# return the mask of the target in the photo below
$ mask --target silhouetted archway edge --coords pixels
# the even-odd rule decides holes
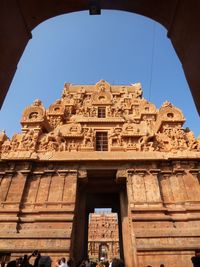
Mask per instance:
[[[169,37],[182,64],[185,75],[191,90],[192,95],[198,111],[200,114],[200,76],[199,72],[200,68],[200,20],[199,16],[200,10],[200,1],[198,0],[120,0],[94,0],[100,4],[101,9],[109,9],[125,11],[136,13],[150,18],[161,24],[167,29]],[[89,10],[91,1],[89,0],[41,0],[15,0],[11,1],[3,0],[0,3],[0,31],[1,35],[0,42],[0,106],[2,104],[14,75],[16,71],[18,62],[28,42],[32,37],[31,32],[37,25],[46,20],[53,17],[71,12]]]

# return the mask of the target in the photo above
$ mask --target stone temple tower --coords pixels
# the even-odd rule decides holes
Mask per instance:
[[[200,188],[199,183],[200,161],[200,138],[195,138],[192,131],[183,128],[185,118],[180,110],[167,101],[158,109],[154,105],[143,98],[141,84],[123,85],[111,85],[102,79],[96,85],[79,85],[65,84],[61,98],[45,109],[41,101],[37,99],[23,111],[21,122],[22,130],[9,139],[4,132],[0,132],[0,259],[12,259],[37,249],[44,255],[50,255],[53,261],[62,256],[71,257],[77,262],[88,255],[88,215],[96,208],[110,208],[118,214],[119,256],[124,259],[126,267],[142,267],[147,265],[158,266],[162,263],[171,267],[192,267],[191,257],[200,245]]]

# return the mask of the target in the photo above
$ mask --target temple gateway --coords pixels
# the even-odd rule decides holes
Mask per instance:
[[[41,101],[37,100],[23,111],[21,122],[22,130],[9,139],[4,132],[0,132],[0,259],[14,258],[37,249],[44,255],[50,255],[53,260],[62,256],[71,257],[77,262],[88,255],[88,216],[96,208],[111,208],[118,216],[119,243],[118,252],[125,262],[126,267],[142,267],[147,265],[158,266],[162,263],[171,267],[192,267],[191,258],[195,249],[200,248],[200,189],[199,184],[200,160],[200,137],[196,139],[191,130],[183,128],[185,118],[180,110],[167,101],[158,110],[155,105],[142,98],[141,84],[123,85],[112,85],[102,80],[95,85],[79,85],[65,84],[61,98],[45,109]]]
[[[109,212],[103,211],[105,212],[100,213],[102,212],[91,213],[89,216],[88,239],[88,257],[89,257],[91,261],[101,260],[105,262],[106,260],[110,261],[114,258],[118,258],[120,257],[119,248],[119,237],[118,220],[117,215],[118,214]]]

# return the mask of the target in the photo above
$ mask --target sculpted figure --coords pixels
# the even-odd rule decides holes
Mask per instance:
[[[84,136],[83,145],[86,146],[92,147],[94,144],[94,134],[92,128],[86,128],[84,131]]]
[[[42,135],[39,142],[39,150],[46,150],[47,148],[47,143],[48,145],[47,139],[47,135],[45,134],[46,135]]]
[[[187,148],[186,140],[185,135],[185,133],[182,128],[173,128],[172,131],[172,138],[175,144],[175,148],[179,149],[183,149],[182,150]]]
[[[60,132],[56,133],[55,132],[51,132],[41,138],[39,146],[39,149],[42,150],[53,151],[51,150],[59,151],[66,150],[66,142],[64,138]]]
[[[90,116],[92,117],[96,117],[97,115],[97,111],[95,107],[92,107],[90,110]]]
[[[105,92],[105,88],[106,90],[104,83],[101,83],[98,87],[100,92]]]
[[[60,116],[51,116],[50,115],[49,120],[51,127],[56,128],[57,126],[61,126],[63,123],[62,117]]]
[[[1,148],[2,152],[2,153],[6,153],[10,152],[11,148],[11,143],[9,139],[7,140],[3,143]]]
[[[122,144],[121,132],[117,127],[110,130],[112,131],[110,132],[108,137],[110,141],[112,147],[113,146],[121,146]]]
[[[91,106],[91,95],[87,95],[84,100],[84,103],[82,103],[86,106]]]
[[[19,140],[19,135],[15,133],[12,138],[11,141],[10,146],[11,144],[11,150],[13,151],[17,151],[18,148],[20,143]]]
[[[1,149],[2,145],[7,139],[8,141],[8,138],[4,130],[2,131],[0,131],[0,151]]]
[[[41,100],[37,99],[33,102],[33,106],[41,106],[42,104]]]
[[[152,151],[154,150],[153,144],[155,143],[152,140],[155,135],[156,134],[152,134],[148,133],[146,135],[141,137],[139,140],[139,150],[141,151],[145,150]]]
[[[176,149],[177,143],[177,141],[173,138],[172,129],[168,128],[167,127],[163,133],[159,132],[160,133],[156,134],[155,146],[157,151],[163,151],[168,152]]]
[[[136,132],[136,128],[135,130],[134,126],[137,127],[133,124],[132,120],[128,119],[126,123],[124,123],[123,128],[123,132],[129,134],[134,133],[132,132]]]
[[[83,115],[87,117],[90,115],[90,108],[88,106],[84,106],[86,107],[83,107]]]
[[[81,126],[82,125],[73,122],[72,123],[69,128],[69,133],[72,134],[81,134],[82,131]]]
[[[38,134],[33,132],[35,131],[33,130],[28,131],[26,134],[25,133],[22,137],[22,139],[20,143],[20,149],[25,150],[34,150],[37,142],[38,136]]]
[[[176,127],[172,128],[168,127],[167,126],[164,130],[165,137],[168,141],[168,151],[185,150],[187,149],[187,141],[185,133],[182,128]]]
[[[67,105],[73,105],[74,104],[74,100],[73,95],[69,93],[65,87],[63,91],[62,97],[64,101]]]
[[[64,141],[60,132],[57,133],[57,134],[53,132],[50,132],[47,136],[47,144],[48,142],[47,149],[50,150],[56,150],[54,151],[62,150],[64,146]]]
[[[78,108],[80,109],[76,109],[76,115],[83,115],[83,107]]]
[[[115,117],[120,117],[122,114],[122,110],[118,105],[115,109]]]
[[[196,138],[195,140],[194,133],[188,129],[187,129],[185,130],[186,134],[187,143],[189,150],[194,150],[198,149],[199,145],[198,146],[198,141]]]
[[[136,98],[141,98],[142,97],[142,93],[141,84],[137,83],[139,84],[132,84],[133,87],[134,85],[134,92],[132,94],[133,97]]]
[[[172,107],[172,105],[169,101],[165,101],[162,106],[163,107]]]
[[[200,151],[200,135],[199,135],[196,140],[197,140],[197,150]]]

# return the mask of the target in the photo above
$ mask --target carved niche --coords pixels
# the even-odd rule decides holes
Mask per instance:
[[[63,124],[65,120],[65,107],[61,100],[59,99],[60,100],[56,100],[55,103],[52,104],[47,111],[47,114],[50,126],[54,129],[55,128],[58,126],[63,125]]]
[[[110,105],[112,100],[112,95],[110,91],[110,85],[106,82],[104,80],[100,80],[95,86],[97,90],[97,91],[92,94],[92,104],[97,105],[101,104],[106,105]]]
[[[41,128],[50,129],[50,127],[46,117],[46,111],[41,101],[42,100],[36,100],[34,101],[32,105],[31,105],[26,108],[25,109],[22,115],[21,124],[22,126],[26,128],[31,127],[36,127]]]

